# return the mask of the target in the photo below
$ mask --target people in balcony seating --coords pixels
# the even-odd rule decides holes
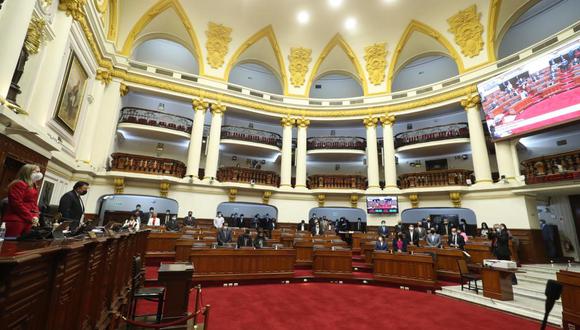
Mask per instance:
[[[242,228],[245,227],[244,222],[244,214],[240,214],[240,216],[239,214],[236,220],[236,225],[238,228]]]
[[[393,240],[392,248],[394,252],[407,252],[407,244],[408,246],[407,240],[405,236],[402,232],[399,232],[395,238]]]
[[[37,205],[38,195],[37,183],[41,180],[43,176],[38,165],[30,164],[26,164],[21,167],[16,176],[16,179],[9,184],[8,189],[8,205],[4,211],[2,219],[5,223],[6,229],[6,237],[19,237],[28,233],[34,226],[39,226],[39,210]]]
[[[147,226],[160,226],[161,224],[160,220],[157,216],[157,214],[154,210],[150,215],[149,220],[148,218]]]
[[[430,229],[429,233],[426,238],[426,242],[428,247],[437,247],[437,248],[441,247],[441,237],[436,231],[433,227],[432,229]]]
[[[218,232],[217,238],[217,242],[219,246],[221,246],[232,241],[232,233],[229,227],[228,226],[227,222],[223,222]]]
[[[382,251],[386,251],[388,248],[387,242],[383,236],[379,236],[377,241],[376,242],[375,246],[375,250]]]
[[[384,219],[383,221],[382,219],[381,224],[378,229],[378,235],[386,238],[387,236],[388,238],[389,232],[388,228],[386,225]]]
[[[252,247],[253,245],[252,239],[250,235],[250,231],[249,229],[245,229],[244,234],[239,237],[237,241],[237,244],[238,248],[243,247]]]
[[[254,241],[254,247],[258,249],[266,246],[266,239],[263,230],[259,230],[256,238]]]
[[[222,213],[221,212],[217,212],[217,214],[213,221],[213,224],[215,228],[219,230],[223,225],[225,221],[225,220]]]
[[[188,215],[183,219],[183,224],[186,226],[195,226],[195,217],[193,217],[192,212],[193,211],[188,211]]]
[[[414,227],[414,224],[410,224],[406,235],[409,246],[410,245],[418,246],[419,242],[419,235]]]
[[[458,233],[457,228],[453,227],[451,230],[451,234],[448,238],[448,246],[458,248],[462,250],[464,249],[465,242],[463,236],[462,236]]]
[[[307,223],[306,225],[305,220],[302,220],[297,226],[297,230],[300,231],[306,231],[307,229]]]

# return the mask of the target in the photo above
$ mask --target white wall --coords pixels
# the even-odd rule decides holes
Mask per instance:
[[[453,77],[458,75],[458,69],[454,60],[449,57],[441,55],[432,55],[418,58],[407,64],[397,72],[393,80],[392,87],[393,92],[401,91],[427,85]]]
[[[270,69],[262,65],[254,63],[242,63],[234,66],[230,73],[228,80],[229,83],[235,84],[270,93],[282,95],[283,92],[280,80]]]
[[[358,97],[363,95],[363,91],[360,83],[352,78],[351,76],[343,74],[328,74],[314,81],[311,86],[309,94],[309,98],[319,98],[323,99],[330,98],[345,98]],[[321,85],[322,88],[318,89],[317,90],[316,85]]]
[[[166,39],[152,39],[144,42],[135,48],[132,55],[132,59],[141,62],[165,68],[172,69],[188,73],[197,74],[199,73],[198,62],[188,49],[177,43]]]

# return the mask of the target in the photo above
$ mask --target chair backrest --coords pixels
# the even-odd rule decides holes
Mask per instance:
[[[144,279],[142,271],[142,261],[140,256],[135,256],[133,257],[132,278],[132,288],[133,292],[134,292],[142,286]]]
[[[460,274],[462,275],[470,273],[468,268],[467,263],[464,259],[458,259],[457,261]]]

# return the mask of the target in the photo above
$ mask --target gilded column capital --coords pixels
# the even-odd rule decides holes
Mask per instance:
[[[229,202],[235,202],[237,196],[238,190],[237,188],[230,188],[228,191],[228,198]]]
[[[124,178],[120,177],[122,178],[114,178],[114,194],[123,194],[124,190],[125,184]]]
[[[393,125],[395,121],[396,120],[394,115],[390,114],[386,114],[382,116],[381,115],[380,122],[384,125]]]
[[[477,94],[469,94],[465,98],[461,100],[461,106],[464,107],[465,110],[476,107],[480,102],[481,99],[479,95]]]
[[[379,121],[380,120],[376,117],[369,116],[369,117],[363,119],[363,123],[366,128],[373,128],[377,126]]]
[[[296,123],[297,127],[304,128],[308,127],[310,124],[310,120],[308,119],[302,118],[298,118],[297,120],[296,118]]]
[[[107,70],[108,69],[98,68],[96,74],[95,79],[96,79],[107,85],[112,81],[112,75],[111,71]]]
[[[68,16],[72,16],[74,20],[79,20],[84,14],[84,7],[86,3],[86,0],[60,0],[59,2],[58,9],[62,11],[65,11]]]
[[[449,195],[451,201],[454,207],[458,208],[461,207],[461,193],[459,192],[450,192]]]
[[[30,55],[38,54],[40,47],[44,41],[45,35],[44,29],[46,25],[46,21],[43,18],[33,17],[30,22],[24,44],[27,51]]]
[[[263,204],[269,204],[269,201],[272,194],[272,191],[264,191],[263,193],[262,200]]]
[[[228,108],[219,101],[218,102],[211,104],[211,110],[212,114],[216,115],[219,114],[223,114],[227,109]]]
[[[167,197],[170,187],[170,183],[168,182],[161,182],[160,185],[160,196],[163,197]]]
[[[414,193],[413,193],[408,196],[408,197],[411,203],[412,208],[418,208],[419,204],[419,199],[418,194]]]
[[[353,208],[357,208],[359,199],[359,195],[357,194],[352,194],[350,195],[350,199],[351,207]]]
[[[192,104],[194,111],[206,111],[209,106],[209,103],[202,98],[204,97],[199,97],[201,98],[195,99],[192,102]]]
[[[296,120],[295,119],[288,116],[281,119],[281,123],[282,127],[290,127],[296,124]]]
[[[326,195],[324,194],[319,194],[317,195],[317,199],[319,206],[320,207],[324,207],[324,206],[326,199]]]
[[[119,88],[120,96],[123,97],[127,95],[129,91],[129,87],[126,84],[122,83],[121,83]]]

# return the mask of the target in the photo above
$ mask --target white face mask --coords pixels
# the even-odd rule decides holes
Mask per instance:
[[[43,174],[39,172],[35,172],[31,174],[31,179],[33,182],[37,182],[41,180],[42,180],[43,176]]]

